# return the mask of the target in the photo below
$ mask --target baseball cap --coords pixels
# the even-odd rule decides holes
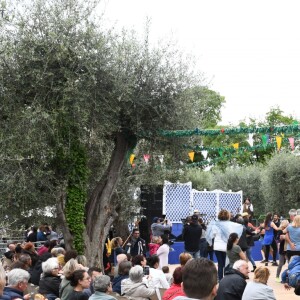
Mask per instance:
[[[154,224],[155,223],[160,219],[158,217],[154,217],[153,220]]]

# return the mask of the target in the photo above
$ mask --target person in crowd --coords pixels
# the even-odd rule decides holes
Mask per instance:
[[[26,242],[30,242],[35,243],[37,242],[37,228],[36,226],[32,226],[31,229],[31,230],[26,239]]]
[[[133,258],[136,255],[141,254],[146,255],[146,241],[141,238],[140,237],[140,233],[138,228],[134,228],[132,232],[131,237],[129,241],[126,246],[126,252],[130,253]]]
[[[110,277],[106,275],[102,275],[100,276],[96,276],[93,282],[93,285],[95,292],[89,299],[92,300],[116,300],[116,298],[111,295],[108,294],[112,292],[112,285],[110,281]]]
[[[217,270],[214,263],[212,261],[205,258],[197,258],[188,261],[182,271],[182,280],[183,290],[186,296],[178,296],[173,299],[176,300],[187,300],[192,299],[211,300],[215,299],[217,292]]]
[[[248,213],[248,217],[251,224],[252,221],[253,215],[253,206],[249,197],[247,197],[244,202],[242,206],[241,214],[242,213],[248,212],[246,213]]]
[[[239,238],[237,234],[238,233],[231,233],[229,236],[227,244],[227,251],[226,253],[228,257],[229,261],[229,269],[233,269],[232,268],[235,262],[241,259],[244,260],[246,260],[246,256],[244,252],[243,252],[241,248],[238,244]]]
[[[8,285],[4,287],[3,294],[4,295],[0,297],[0,299],[22,299],[29,300],[30,298],[30,294],[23,295],[26,290],[28,286],[28,282],[30,277],[30,274],[26,271],[22,269],[14,269],[10,271],[9,272],[7,276],[7,281]]]
[[[73,288],[70,283],[70,280],[74,272],[82,268],[77,262],[74,258],[71,258],[65,265],[63,269],[63,273],[62,280],[60,285],[59,294],[59,298],[62,300],[69,300],[70,298],[71,293],[73,292]]]
[[[12,263],[13,265],[14,260],[13,260],[15,252],[14,254],[14,252],[9,250],[10,251],[6,251],[1,259],[1,262],[4,269],[8,271],[10,270]]]
[[[170,287],[163,272],[160,270],[159,269],[159,264],[160,260],[158,256],[156,255],[147,258],[147,263],[150,267],[150,275],[149,284],[154,287],[157,288],[166,288],[166,289]]]
[[[40,256],[45,253],[48,252],[49,252],[50,242],[51,241],[45,241],[45,243],[38,249],[37,254]]]
[[[288,269],[284,270],[281,275],[282,281],[286,289],[290,289],[290,287],[296,287],[297,282],[300,280],[300,256],[295,256],[297,255],[293,256],[292,257],[288,265]]]
[[[97,267],[91,267],[88,269],[88,273],[91,279],[90,287],[85,289],[84,288],[84,293],[88,295],[89,297],[94,293],[93,282],[96,276],[104,275],[103,274],[101,269]]]
[[[22,253],[19,257],[18,263],[19,262],[24,264],[24,269],[28,271],[31,270],[32,266],[32,260],[30,255],[26,253]]]
[[[287,232],[285,236],[287,243],[287,255],[288,261],[292,255],[300,255],[300,215],[296,215],[293,220],[292,224],[291,224],[286,228],[286,232]]]
[[[243,227],[241,236],[239,238],[238,244],[243,252],[246,253],[247,249],[248,249],[247,238],[247,229],[244,224],[244,218],[241,216],[239,216],[236,220],[236,222],[242,225]]]
[[[129,272],[132,266],[131,262],[127,261],[124,261],[119,264],[118,273],[119,274],[115,277],[114,278],[112,282],[112,286],[113,292],[115,292],[121,295],[121,281],[129,278]]]
[[[56,230],[55,227],[56,226],[48,226],[48,228],[46,228],[47,232],[47,239],[50,241],[56,241],[56,244],[58,244],[59,238],[58,233],[54,230]]]
[[[165,274],[166,278],[166,279],[170,286],[172,283],[172,275],[170,274],[170,270],[169,266],[163,266],[162,268],[162,272]]]
[[[118,272],[118,268],[120,263],[123,261],[127,261],[127,255],[125,254],[119,254],[116,259],[117,263],[114,267],[113,271],[114,277],[117,276]]]
[[[143,267],[146,266],[147,262],[147,261],[144,255],[135,255],[137,256],[133,257],[131,263],[132,261],[132,266],[139,265]]]
[[[200,257],[202,257],[207,258],[208,254],[208,244],[206,238],[206,231],[207,227],[203,221],[204,220],[200,217],[198,217],[198,222],[202,229],[202,232],[199,243]]]
[[[265,218],[264,225],[265,233],[263,242],[265,246],[265,266],[268,266],[268,262],[270,250],[271,246],[273,250],[273,261],[272,266],[278,266],[276,259],[277,259],[277,244],[275,240],[274,231],[275,230],[279,230],[279,229],[274,223],[272,220],[272,213],[268,212]]]
[[[229,211],[223,209],[219,212],[217,221],[211,221],[207,227],[206,238],[209,245],[212,245],[212,241],[214,240],[214,249],[215,253],[218,263],[218,274],[219,282],[223,278],[226,259],[227,243],[230,233],[235,232],[237,233],[239,238],[241,235],[244,227],[240,224],[230,221],[230,215]]]
[[[41,224],[37,233],[37,241],[41,241],[43,242],[48,240],[47,237],[47,236],[49,233],[46,228],[47,226],[43,224],[42,225]]]
[[[122,246],[123,245],[123,241],[121,237],[116,237],[111,240],[111,246],[113,253],[114,262],[116,265],[116,257],[120,254],[124,254],[126,253]]]
[[[43,294],[48,300],[54,300],[59,297],[59,289],[61,281],[61,279],[59,275],[59,265],[57,259],[57,258],[52,257],[42,263],[42,268],[43,272],[41,278],[39,282],[39,293]]]
[[[33,267],[36,263],[38,261],[39,257],[35,249],[35,247],[33,243],[29,242],[25,243],[25,244],[21,253],[29,254],[31,258],[31,266]]]
[[[163,295],[162,300],[171,300],[178,296],[185,296],[182,285],[182,267],[178,267],[174,270],[173,274],[172,279],[173,277],[173,282],[171,285],[169,289],[167,289]]]
[[[87,259],[84,255],[78,255],[76,258],[77,263],[81,265],[87,270],[88,270],[88,266]]]
[[[148,245],[149,249],[149,255],[151,256],[157,254],[157,251],[160,246],[162,241],[161,236],[152,236],[151,241]]]
[[[64,256],[65,262],[66,264],[70,259],[74,258],[72,259],[76,259],[77,255],[78,257],[78,252],[75,250],[69,250],[65,252],[65,258]]]
[[[294,219],[294,218],[297,214],[297,210],[295,209],[290,209],[289,211],[289,215],[290,223],[292,223]]]
[[[169,225],[167,219],[163,219],[156,217],[153,218],[153,222],[151,225],[151,231],[153,236],[161,236],[166,233],[166,231],[170,232],[172,228],[172,225],[169,221]]]
[[[70,294],[68,299],[77,300],[88,300],[89,296],[83,292],[85,288],[86,289],[89,288],[91,280],[90,276],[89,276],[87,271],[86,271],[82,269],[80,270],[75,270],[73,274],[71,275],[70,280],[70,284],[73,288],[72,292]]]
[[[186,252],[182,252],[179,256],[179,260],[181,267],[185,266],[185,265],[189,260],[193,258],[191,254]]]
[[[143,281],[144,274],[143,273],[143,269],[141,266],[137,265],[137,266],[132,267],[129,272],[129,278],[121,281],[121,295],[124,295],[133,299],[146,300],[147,300],[156,293],[156,292],[155,288],[151,287],[147,287],[149,286]]]
[[[50,258],[51,258],[51,254],[48,252],[47,252],[40,256],[40,257],[38,261],[32,269],[30,273],[31,277],[30,278],[30,282],[33,284],[38,286],[40,281],[41,275],[43,272],[42,267],[42,263],[46,261]]]
[[[170,250],[169,243],[169,239],[167,234],[163,234],[161,237],[162,243],[160,247],[158,248],[157,252],[157,256],[158,256],[160,261],[159,264],[159,269],[161,270],[163,266],[168,266],[168,258]]]
[[[51,253],[52,257],[58,257],[60,255],[66,256],[65,255],[66,252],[64,248],[60,247],[54,247],[53,249],[52,247]],[[50,251],[50,248],[49,249]]]
[[[0,298],[3,294],[3,291],[6,284],[6,274],[5,270],[1,264],[0,265]]]
[[[248,282],[243,294],[242,299],[243,300],[276,300],[273,290],[270,286],[267,285],[267,282],[270,276],[270,272],[268,268],[266,267],[260,267],[256,269],[254,273],[254,277],[253,281]]]
[[[245,216],[243,217],[244,221],[244,225],[246,229],[246,237],[247,247],[246,254],[247,258],[251,263],[253,267],[254,268],[250,271],[253,272],[254,272],[256,268],[256,264],[253,258],[252,253],[252,248],[253,248],[255,244],[254,241],[255,236],[257,241],[259,239],[259,235],[257,235],[255,229],[254,229],[252,224],[249,221],[248,216]]]
[[[199,243],[201,236],[202,232],[202,228],[198,223],[198,216],[194,214],[191,218],[191,222],[184,225],[182,233],[182,237],[184,242],[184,246],[185,252],[187,252],[191,254],[194,258],[199,258],[200,256],[200,252]]]
[[[277,234],[279,242],[280,240],[279,249],[279,264],[276,273],[276,279],[274,279],[278,282],[281,282],[280,277],[280,275],[283,265],[285,265],[286,261],[286,255],[287,243],[284,237],[286,233],[282,232],[287,228],[289,224],[288,220],[282,220],[280,224],[278,233]]]
[[[226,273],[223,279],[219,282],[219,286],[217,294],[216,300],[241,300],[244,291],[247,283],[246,280],[248,277],[249,271],[250,273],[248,263],[244,260],[237,260],[234,264],[232,269]]]

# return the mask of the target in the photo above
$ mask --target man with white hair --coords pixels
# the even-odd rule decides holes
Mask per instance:
[[[99,275],[101,276],[96,276],[93,281],[93,287],[95,291],[95,293],[88,299],[93,300],[116,300],[116,298],[108,294],[112,292],[112,287],[110,279],[110,277],[106,275]]]
[[[233,265],[232,270],[228,271],[220,282],[217,294],[216,300],[241,300],[244,290],[246,286],[246,280],[248,277],[249,271],[250,273],[248,263],[244,260],[237,260]]]
[[[17,268],[12,270],[8,273],[8,286],[5,287],[3,293],[3,299],[23,299],[27,300],[30,299],[31,295],[29,294],[23,295],[24,291],[27,289],[28,285],[28,281],[30,277],[30,274],[26,271],[22,269]]]

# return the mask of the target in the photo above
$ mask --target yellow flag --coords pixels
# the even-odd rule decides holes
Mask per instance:
[[[236,151],[239,147],[239,143],[234,143],[236,144],[233,144],[234,149],[236,149]]]
[[[106,242],[105,245],[107,250],[107,254],[108,256],[112,254],[111,253],[112,247],[110,239],[108,238],[107,244]]]
[[[131,165],[132,165],[134,160],[135,156],[134,154],[131,154],[129,160]]]
[[[192,151],[188,153],[190,159],[193,163],[195,153],[196,152]]]
[[[282,137],[280,136],[276,136],[277,150],[279,151],[281,147],[282,139]]]

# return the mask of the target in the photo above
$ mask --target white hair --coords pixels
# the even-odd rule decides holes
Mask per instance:
[[[14,269],[12,269],[8,274],[8,285],[13,287],[18,285],[19,283],[24,282],[28,282],[29,278],[30,278],[30,274],[25,270],[18,268]]]
[[[240,267],[248,263],[244,260],[240,260],[242,259],[238,260],[233,264],[233,269],[238,270],[240,269]]]
[[[143,278],[143,268],[139,265],[135,265],[137,266],[132,267],[129,272],[129,276],[130,280],[136,283],[137,282],[141,282]]]
[[[47,274],[51,273],[52,270],[59,267],[59,263],[58,262],[57,257],[52,257],[46,260],[46,261],[42,263],[42,269],[44,273],[49,273]]]

